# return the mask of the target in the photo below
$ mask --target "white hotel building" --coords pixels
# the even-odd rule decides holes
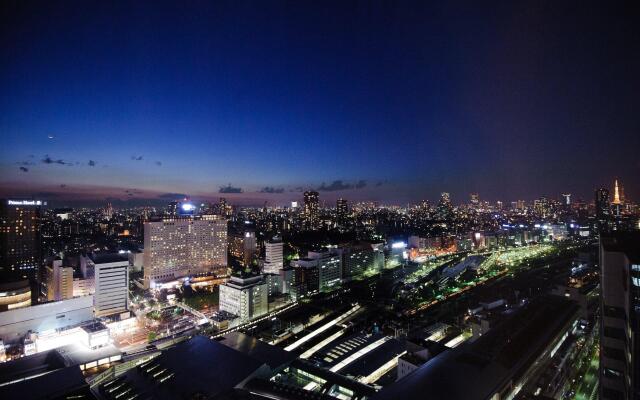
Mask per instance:
[[[226,269],[227,265],[227,220],[217,215],[204,215],[200,217],[176,217],[144,223],[144,281],[146,287],[150,287],[152,282],[159,282],[175,279],[186,276]]]

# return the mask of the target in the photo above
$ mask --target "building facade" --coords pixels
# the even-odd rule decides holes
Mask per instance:
[[[278,274],[280,269],[282,269],[284,265],[283,244],[281,238],[276,236],[270,240],[266,241],[264,246],[265,248],[264,273]]]
[[[44,284],[46,287],[46,295],[48,301],[56,301],[68,299],[74,297],[73,268],[69,266],[62,266],[62,260],[54,260],[51,266],[45,266],[45,273],[46,276]]]
[[[219,307],[220,311],[231,313],[239,317],[241,322],[247,322],[268,312],[268,290],[267,283],[263,280],[262,276],[256,276],[244,275],[242,276],[232,276],[230,280],[220,286],[220,298]]]
[[[246,230],[241,232],[234,232],[229,239],[229,252],[234,259],[238,261],[241,266],[248,266],[252,264],[257,254],[257,243],[255,233],[253,230]]]
[[[93,296],[85,296],[71,299],[41,304],[28,307],[9,310],[4,312],[0,312],[0,336],[5,344],[19,343],[29,332],[43,332],[58,329],[63,329],[71,326],[75,326],[93,319]]]
[[[601,292],[601,306],[602,314],[600,330],[600,371],[599,390],[601,399],[635,399],[640,398],[640,252],[640,232],[617,232],[600,236]]]
[[[346,281],[362,275],[366,271],[373,271],[380,272],[384,267],[384,254],[382,244],[358,243],[352,245],[341,247],[340,250],[342,257],[342,276]]]
[[[96,257],[94,265],[94,278],[95,282],[94,305],[96,317],[109,316],[128,311],[128,293],[129,271],[129,264],[128,259],[121,260],[101,259]]]
[[[326,292],[336,289],[341,286],[342,280],[342,258],[338,251],[334,251],[324,250],[326,251],[308,252],[308,257],[293,261],[294,268],[299,268],[307,270],[317,269],[318,283],[318,287],[311,287],[307,285],[307,292],[312,292],[318,290],[322,292]]]
[[[304,210],[305,228],[312,230],[317,229],[319,225],[319,193],[315,191],[305,191],[304,194]]]
[[[31,306],[31,288],[28,280],[22,280],[20,281],[15,281],[3,283],[0,283],[0,312],[20,308]]]
[[[149,287],[153,281],[169,280],[195,274],[226,271],[227,263],[227,221],[218,215],[207,215],[200,218],[173,218],[152,222],[146,222],[144,228],[144,276],[145,286]]]
[[[36,278],[41,264],[40,232],[41,218],[41,208],[44,204],[42,200],[19,199],[2,199],[0,203],[0,274],[4,278]]]

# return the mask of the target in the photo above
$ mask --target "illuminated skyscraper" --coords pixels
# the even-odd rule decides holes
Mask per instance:
[[[543,218],[545,218],[549,216],[550,212],[550,207],[549,200],[544,196],[539,199],[534,200],[534,210],[537,216]]]
[[[181,277],[209,272],[219,272],[226,271],[227,263],[227,220],[217,215],[205,215],[200,217],[168,218],[158,221],[144,223],[144,280],[147,287],[154,281],[170,280]]]
[[[41,207],[44,203],[40,200],[21,199],[0,200],[0,274],[4,278],[29,278],[33,280],[37,277],[41,262],[40,234],[41,214]]]
[[[251,265],[257,254],[257,245],[255,231],[252,229],[245,229],[240,231],[234,230],[229,238],[229,251],[232,256],[241,266],[246,267]]]
[[[562,194],[562,195],[565,200],[564,205],[566,206],[570,206],[571,204],[571,194]]]
[[[453,209],[450,198],[450,194],[444,191],[441,195],[436,211],[436,217],[440,220],[445,220],[451,216]]]
[[[340,198],[337,200],[336,209],[336,213],[339,221],[344,221],[346,218],[348,214],[348,203],[346,199]]]
[[[220,196],[219,201],[219,202],[217,206],[217,211],[216,213],[228,219],[232,214],[233,209],[231,205],[228,204],[226,198]]]
[[[305,224],[307,229],[316,229],[318,224],[319,200],[319,193],[315,191],[305,191],[304,194],[304,210]]]
[[[470,194],[470,204],[472,208],[476,209],[479,205],[479,196],[477,193],[474,193]]]
[[[111,203],[108,203],[104,211],[104,215],[107,220],[111,220],[113,215],[113,208]]]
[[[596,190],[595,194],[595,198],[596,218],[598,222],[599,228],[600,231],[607,230],[609,222],[611,215],[610,211],[609,192],[606,188],[601,188]]]

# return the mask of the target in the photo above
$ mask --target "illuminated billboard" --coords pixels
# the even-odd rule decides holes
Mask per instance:
[[[37,206],[46,205],[46,202],[44,202],[40,200],[10,200],[12,199],[6,201],[8,205],[19,206]]]

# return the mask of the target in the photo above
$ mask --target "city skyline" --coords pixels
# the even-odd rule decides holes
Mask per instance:
[[[119,199],[126,205],[163,200],[172,193],[210,200],[222,196],[245,205],[281,204],[300,199],[302,190],[318,190],[327,202],[340,197],[397,204],[415,203],[447,191],[458,201],[476,192],[488,200],[532,199],[544,195],[553,198],[568,191],[588,201],[597,187],[610,187],[614,177],[625,183],[629,198],[639,199],[638,124],[631,106],[640,84],[636,72],[640,67],[634,12],[622,4],[612,8],[504,4],[488,9],[475,5],[464,8],[426,4],[388,9],[384,5],[316,4],[242,5],[219,3],[181,9],[168,4],[155,5],[37,4],[4,2],[1,47],[5,60],[0,74],[3,144],[0,150],[0,196],[37,195],[59,204],[98,204]]]

